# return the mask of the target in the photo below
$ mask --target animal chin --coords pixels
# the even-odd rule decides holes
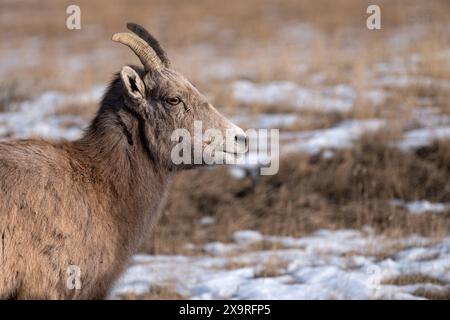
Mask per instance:
[[[230,152],[226,150],[218,150],[220,153],[222,157],[224,165],[225,164],[236,164],[237,162],[238,161],[243,158],[245,153],[238,152],[234,151]]]

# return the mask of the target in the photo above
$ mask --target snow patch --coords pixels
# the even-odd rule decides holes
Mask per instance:
[[[66,94],[55,91],[48,91],[43,93],[35,99],[18,103],[12,109],[18,111],[12,112],[0,113],[0,133],[4,134],[10,133],[17,138],[26,138],[34,136],[39,136],[49,138],[65,138],[71,140],[78,138],[82,132],[82,127],[86,124],[82,117],[62,115],[52,115],[60,105],[67,104],[87,103],[93,101],[98,101],[101,97],[105,88],[103,85],[98,85],[85,92],[74,94]]]
[[[244,103],[259,103],[268,105],[273,104],[278,104],[282,103],[300,109],[315,109],[327,112],[339,111],[340,112],[347,112],[352,108],[354,100],[356,96],[356,92],[352,87],[345,85],[340,85],[333,87],[329,87],[316,91],[302,87],[290,81],[276,81],[268,83],[262,83],[260,84],[245,80],[240,80],[233,83],[232,87],[233,93],[233,97],[237,100]]]
[[[450,204],[442,203],[433,203],[427,200],[407,202],[398,199],[390,200],[391,205],[402,207],[406,209],[410,213],[416,215],[420,215],[426,213],[438,213],[448,211],[450,210]]]
[[[241,231],[235,232],[232,238],[237,244],[248,244],[262,241],[264,239],[263,238],[262,234],[256,231],[246,230]]]
[[[211,252],[206,256],[161,256],[139,255],[134,257],[131,265],[116,284],[110,297],[114,298],[123,293],[133,292],[138,294],[147,292],[153,285],[176,284],[176,290],[192,299],[419,299],[412,293],[419,288],[430,289],[445,289],[445,286],[433,284],[413,284],[402,286],[384,284],[383,281],[397,276],[419,273],[435,278],[448,285],[450,278],[448,267],[450,263],[450,238],[445,238],[436,243],[426,238],[415,236],[395,240],[356,230],[321,230],[310,236],[299,238],[272,236],[265,236],[258,232],[246,230],[234,233],[232,243],[216,242],[201,246],[206,253]],[[255,273],[265,264],[276,259],[287,261],[287,268],[274,277],[255,277]],[[250,244],[265,241],[282,244],[284,249],[255,251],[246,249]],[[393,248],[398,248],[391,256],[381,259],[377,253],[390,252]]]
[[[280,134],[280,140],[293,140],[295,141],[285,143],[281,148],[282,151],[289,152],[294,152],[298,151],[310,154],[316,154],[325,149],[341,149],[350,148],[355,140],[361,137],[364,133],[377,131],[385,125],[385,121],[381,119],[370,119],[366,120],[350,120],[344,121],[331,128],[300,132],[286,132]]]
[[[269,114],[261,113],[263,114],[251,115],[245,115],[245,114],[233,117],[232,121],[238,125],[244,125],[245,127],[256,128],[276,128],[284,126],[290,126],[294,124],[298,121],[298,117],[296,114],[288,113],[279,113]]]
[[[216,221],[217,220],[213,217],[209,216],[206,216],[202,217],[199,221],[200,225],[210,225],[215,223]]]
[[[398,147],[403,150],[411,150],[426,146],[432,143],[433,141],[438,140],[450,139],[450,126],[436,126],[438,127],[422,128],[416,129],[408,131],[405,134],[403,140],[398,143]]]

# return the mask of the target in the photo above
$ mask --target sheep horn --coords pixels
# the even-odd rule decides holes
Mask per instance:
[[[138,36],[145,41],[146,41],[149,46],[153,49],[160,59],[162,63],[165,67],[170,68],[171,64],[169,59],[166,53],[162,48],[159,42],[143,27],[138,24],[134,23],[127,23],[127,28]]]
[[[135,53],[142,63],[146,71],[154,70],[158,70],[163,67],[159,58],[155,52],[144,40],[133,34],[127,33],[117,33],[112,36],[112,40],[116,42],[121,43],[127,46]]]

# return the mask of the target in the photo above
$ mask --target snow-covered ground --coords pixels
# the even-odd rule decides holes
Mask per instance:
[[[192,299],[420,299],[414,293],[417,289],[436,290],[447,290],[450,286],[450,237],[438,242],[416,236],[395,240],[373,235],[372,231],[368,228],[364,232],[353,230],[321,230],[312,235],[301,238],[266,236],[254,231],[239,231],[234,234],[230,243],[211,243],[198,247],[190,245],[190,249],[205,252],[200,256],[167,256],[135,255],[130,267],[116,284],[110,298],[117,298],[122,294],[130,293],[141,294],[148,292],[153,285],[173,287],[179,293]],[[400,275],[425,275],[435,279],[432,283],[414,283],[403,285],[384,284]],[[275,250],[255,250],[249,249],[262,242],[271,243],[280,247]],[[264,269],[268,265],[280,266],[278,270],[268,276],[264,276]]]
[[[420,128],[412,130],[406,132],[403,140],[399,144],[400,148],[405,150],[416,149],[428,145],[436,140],[450,139],[450,125],[446,125],[448,126],[428,127]]]
[[[333,149],[339,149],[350,148],[353,144],[354,141],[361,137],[362,134],[369,132],[374,132],[384,127],[385,121],[381,119],[368,119],[364,120],[346,120],[330,128],[310,131],[291,132],[287,132],[281,135],[280,138],[288,142],[281,148],[286,152],[300,152],[310,154],[314,154],[318,153],[322,150]]]
[[[248,103],[258,103],[267,104],[286,103],[300,109],[307,109],[309,108],[318,109],[325,112],[335,111],[339,111],[343,112],[348,111],[352,108],[356,93],[355,89],[346,85],[340,85],[333,87],[326,87],[319,91],[316,91],[299,86],[293,82],[285,81],[276,81],[264,84],[256,84],[249,81],[240,80],[233,83],[233,95],[236,100]]]
[[[450,203],[433,203],[426,200],[407,202],[397,199],[389,201],[392,205],[402,207],[406,209],[410,213],[416,215],[427,213],[437,213],[450,212]]]
[[[59,139],[63,138],[71,140],[78,138],[82,132],[82,128],[87,124],[85,120],[78,116],[70,115],[60,115],[54,114],[61,105],[68,104],[78,104],[80,105],[91,102],[96,102],[100,100],[105,89],[104,85],[97,85],[85,92],[70,94],[54,91],[48,91],[41,94],[32,100],[19,102],[9,107],[14,111],[0,113],[0,136],[9,135],[16,138],[26,138],[36,136]]]

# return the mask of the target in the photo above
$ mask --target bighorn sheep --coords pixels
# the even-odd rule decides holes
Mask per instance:
[[[130,23],[126,26],[134,33],[116,33],[111,40],[127,45],[142,62],[144,68],[124,66],[105,93],[96,116],[79,140],[54,142],[32,139],[0,142],[0,299],[98,299],[106,297],[114,281],[124,269],[130,256],[135,253],[144,237],[154,223],[175,173],[192,165],[175,165],[171,160],[171,149],[176,142],[171,140],[171,134],[175,128],[185,128],[192,134],[195,120],[203,121],[203,131],[212,128],[234,133],[233,151],[224,145],[215,151],[225,156],[245,152],[247,141],[245,133],[219,113],[193,85],[171,67],[168,57],[156,39],[139,25]],[[68,267],[73,265],[80,269],[81,289],[67,287]],[[209,142],[202,141],[203,151]]]

